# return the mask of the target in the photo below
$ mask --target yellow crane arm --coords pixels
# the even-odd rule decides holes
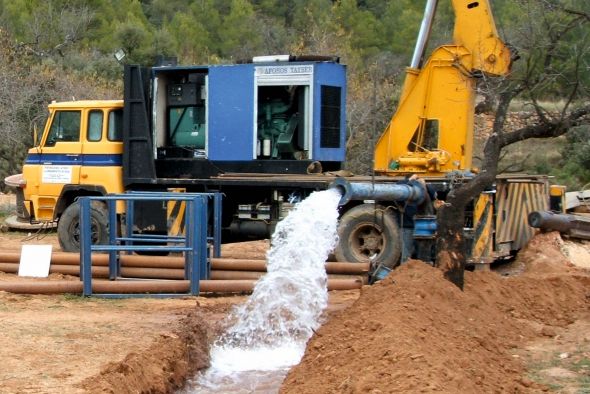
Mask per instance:
[[[488,0],[452,0],[455,16],[454,36],[453,38],[454,44],[465,48],[470,52],[471,64],[466,64],[472,72],[478,71],[489,76],[503,76],[509,74],[511,63],[511,51],[499,37]]]
[[[452,170],[467,170],[471,168],[476,77],[483,75],[494,76],[506,75],[510,72],[511,58],[510,50],[498,36],[488,0],[452,0],[455,15],[454,42],[437,48],[423,66],[422,61],[438,0],[428,0],[423,21],[411,65],[407,70],[398,108],[389,125],[375,146],[375,171],[380,174],[421,173],[430,176],[441,176]]]

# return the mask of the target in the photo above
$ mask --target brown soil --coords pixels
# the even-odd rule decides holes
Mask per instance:
[[[145,392],[166,393],[182,386],[186,378],[192,376],[194,371],[208,364],[207,346],[214,331],[210,325],[223,317],[234,303],[241,301],[243,297],[230,298],[194,299],[158,300],[148,299],[126,300],[88,300],[64,296],[25,296],[2,293],[0,297],[0,344],[3,366],[0,372],[0,393],[132,393]]]
[[[35,295],[18,295],[0,292],[0,347],[2,351],[2,367],[0,371],[0,393],[137,393],[142,392],[165,393],[181,387],[187,377],[208,364],[208,343],[217,330],[216,322],[220,321],[232,306],[244,300],[246,296],[210,297],[188,297],[173,299],[125,299],[111,300],[64,295],[53,296]],[[59,250],[55,234],[47,234],[41,239],[29,238],[27,233],[11,232],[0,235],[2,251],[19,249],[22,244],[52,244],[55,250]],[[246,254],[259,257],[266,243],[267,242],[226,246],[227,254],[239,248]],[[0,280],[37,281],[45,279],[30,279],[0,272]],[[49,280],[80,279],[51,273]]]
[[[569,327],[575,331],[587,326],[590,308],[590,273],[573,267],[563,254],[556,234],[545,234],[537,237],[519,260],[524,272],[517,276],[501,276],[493,272],[467,272],[465,292],[444,280],[440,271],[416,260],[399,268],[378,284],[363,288],[360,298],[349,308],[332,317],[311,340],[301,364],[291,370],[282,388],[281,393],[340,393],[445,392],[453,393],[508,392],[537,392],[549,389],[546,382],[530,374],[534,353],[526,347],[543,338],[555,338],[560,331],[562,340]],[[569,371],[580,379],[570,379],[573,389],[587,381],[589,370],[579,372]],[[570,335],[577,344],[566,341],[561,344],[590,352],[590,344]],[[589,354],[582,350],[578,356],[586,363],[590,361]],[[538,260],[528,260],[526,256],[535,256]]]
[[[437,391],[446,392],[534,392],[553,390],[572,393],[590,389],[590,272],[578,267],[588,250],[587,245],[561,240],[558,234],[544,234],[536,237],[513,264],[503,268],[502,275],[494,272],[467,273],[465,291],[461,292],[443,279],[439,271],[420,262],[412,262],[395,271],[382,282],[358,291],[332,292],[325,323],[311,339],[304,359],[287,377],[281,392],[310,393],[375,393]],[[3,364],[0,370],[0,393],[93,393],[170,392],[208,362],[207,345],[220,329],[219,322],[233,305],[244,300],[245,296],[172,299],[138,299],[116,300],[86,299],[75,296],[29,296],[0,293],[0,343]],[[264,255],[267,242],[225,245],[223,255],[255,258]],[[4,248],[19,248],[23,235],[3,234],[0,239]],[[36,243],[56,242],[52,235]],[[14,275],[0,274],[0,280],[14,279]]]

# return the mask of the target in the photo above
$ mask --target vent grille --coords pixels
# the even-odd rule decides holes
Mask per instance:
[[[325,86],[321,86],[321,127],[320,148],[340,148],[340,138],[341,132],[340,128],[341,122],[341,87]]]

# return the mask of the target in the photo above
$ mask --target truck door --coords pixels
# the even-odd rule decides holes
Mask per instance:
[[[98,187],[103,188],[105,193],[119,193],[123,192],[121,167],[123,146],[122,141],[122,124],[123,112],[122,108],[96,108],[88,110],[86,118],[86,127],[82,134],[82,159],[80,173],[80,184],[90,187]]]
[[[47,135],[39,149],[40,156],[39,177],[40,181],[38,191],[38,220],[52,220],[55,206],[64,186],[68,184],[78,184],[79,180],[82,157],[82,146],[80,138],[82,123],[82,111],[75,109],[56,110],[53,114]]]

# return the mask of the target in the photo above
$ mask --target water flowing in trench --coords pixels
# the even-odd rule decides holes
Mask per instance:
[[[245,303],[235,308],[229,316],[229,327],[215,342],[210,350],[211,360],[210,368],[198,374],[189,384],[188,393],[267,393],[278,392],[279,386],[290,367],[297,364],[303,355],[307,341],[320,324],[320,317],[327,304],[327,277],[324,264],[337,239],[338,202],[341,196],[337,191],[331,189],[313,193],[299,204],[277,226],[271,240],[271,247],[267,254],[267,274],[257,282],[252,294]]]

